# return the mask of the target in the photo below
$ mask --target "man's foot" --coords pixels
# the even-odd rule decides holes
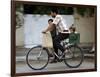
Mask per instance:
[[[62,59],[56,61],[61,62],[64,60]]]
[[[57,59],[54,59],[49,62],[51,63],[57,63]]]

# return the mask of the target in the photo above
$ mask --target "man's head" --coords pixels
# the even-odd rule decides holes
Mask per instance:
[[[55,8],[51,10],[51,15],[54,19],[58,13],[58,10]]]
[[[53,19],[49,19],[48,22],[50,25],[53,21]]]

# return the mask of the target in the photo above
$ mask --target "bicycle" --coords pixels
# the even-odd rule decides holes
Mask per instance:
[[[30,49],[27,54],[26,57],[26,61],[28,66],[34,70],[41,70],[45,68],[48,64],[50,59],[49,52],[49,50],[52,50],[50,48],[42,47],[41,45],[37,45],[39,46],[36,46]],[[84,57],[82,49],[76,44],[69,44],[65,41],[62,41],[63,46],[66,47],[67,51],[68,52],[62,52],[61,55],[59,55],[54,52],[53,53],[52,51],[53,55],[58,56],[56,57],[60,60],[63,60],[66,65],[71,68],[76,68],[80,66],[82,64]]]

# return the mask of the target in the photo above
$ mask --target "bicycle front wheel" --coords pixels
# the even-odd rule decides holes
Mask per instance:
[[[27,54],[26,57],[26,61],[29,67],[35,70],[40,70],[46,67],[48,63],[49,60],[48,51],[46,48],[42,48],[41,46],[37,46],[32,48],[31,48]]]
[[[73,46],[69,46],[68,51],[69,52],[65,53],[65,57],[64,61],[67,66],[72,68],[76,68],[80,66],[82,64],[83,60],[84,57],[83,52],[81,49],[81,48],[76,45],[71,45]]]

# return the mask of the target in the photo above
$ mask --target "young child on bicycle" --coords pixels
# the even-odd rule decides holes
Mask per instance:
[[[79,43],[79,41],[80,35],[76,32],[76,28],[73,26],[72,25],[69,29],[69,34],[70,32],[69,37],[69,43],[71,44],[75,44]]]
[[[50,32],[53,40],[55,38],[56,34],[56,27],[51,31]],[[49,19],[48,22],[49,26],[51,23],[52,25],[53,19]]]
[[[56,36],[56,27],[51,31],[50,32],[52,37],[53,43],[53,48],[56,53],[58,53],[58,48],[57,50],[55,46],[54,48],[54,39]],[[53,19],[49,19],[48,22],[49,26],[51,23],[52,25]],[[50,54],[48,55],[52,57],[52,54]],[[51,61],[50,63],[52,63]],[[55,55],[55,57],[56,57],[56,56]]]

